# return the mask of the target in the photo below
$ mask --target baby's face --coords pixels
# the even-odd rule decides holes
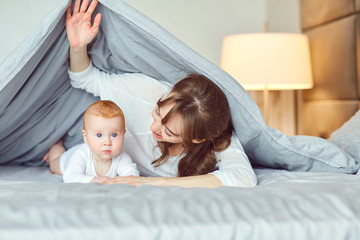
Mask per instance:
[[[89,146],[96,160],[109,160],[113,158],[118,155],[121,151],[123,145],[125,132],[123,120],[121,117],[108,118],[104,118],[100,116],[94,116],[92,115],[87,117],[86,122],[86,128],[83,132],[84,140]]]

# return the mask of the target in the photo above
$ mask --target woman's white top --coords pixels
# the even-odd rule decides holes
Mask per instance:
[[[77,182],[86,183],[91,182],[94,177],[98,177],[95,167],[93,159],[93,155],[88,144],[84,143],[75,146],[71,148],[63,154],[61,155],[60,162],[60,167],[63,174],[63,179],[65,183]],[[135,164],[130,157],[125,151],[121,151],[120,154],[111,159],[111,165],[106,175],[108,177],[112,178],[116,176],[139,176],[139,172]]]
[[[84,72],[77,73],[69,72],[71,83],[73,87],[82,89],[99,97],[103,100],[110,100],[116,103],[124,112],[127,132],[126,133],[123,147],[137,165],[142,176],[153,176],[176,177],[178,173],[178,168],[179,156],[171,157],[165,163],[158,167],[154,167],[151,163],[161,155],[160,151],[150,129],[153,120],[152,115],[152,111],[159,99],[167,95],[173,86],[169,83],[160,81],[143,74],[137,73],[113,74],[102,71],[94,66],[91,62],[89,66]],[[228,186],[251,187],[256,185],[256,176],[239,140],[233,135],[230,147],[223,151],[214,153],[218,159],[217,170],[211,173],[217,177],[221,181],[224,186]]]

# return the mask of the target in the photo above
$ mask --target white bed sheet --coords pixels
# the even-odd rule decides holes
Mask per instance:
[[[250,189],[224,187],[213,189],[143,186],[84,184],[63,184],[60,176],[52,175],[46,167],[24,167],[0,166],[0,239],[101,239],[251,239],[359,239],[360,233],[360,176],[332,173],[289,172],[283,170],[255,169],[260,185]]]

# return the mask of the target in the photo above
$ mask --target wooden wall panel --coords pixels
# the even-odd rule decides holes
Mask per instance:
[[[342,126],[344,122],[350,119],[356,112],[359,108],[359,101],[353,100],[346,101],[340,100],[321,100],[319,101],[310,101],[304,102],[302,111],[301,122],[299,129],[302,135],[308,135],[317,136],[325,138],[328,138],[332,132]]]
[[[357,73],[357,83],[358,97],[360,100],[360,66],[359,68],[360,60],[360,14],[357,14],[356,22],[355,26],[356,38],[356,59],[357,67],[356,65]],[[360,5],[360,0],[358,0],[357,1]]]
[[[357,82],[356,59],[356,33],[355,29],[357,14],[343,19],[335,21],[331,23],[305,32],[309,36],[312,65],[313,69],[314,85],[313,89],[304,91],[304,97],[306,100],[333,99],[352,99],[357,98]]]
[[[360,107],[359,101],[360,93],[360,70],[359,66],[360,60],[360,0],[300,0],[301,8],[302,28],[309,37],[314,80],[314,88],[310,90],[298,91],[296,100],[297,112],[297,134],[319,136],[324,138],[328,138],[334,130],[340,127],[356,113]]]
[[[355,2],[355,8],[357,12],[360,12],[360,0],[354,0]]]
[[[302,29],[308,29],[328,22],[346,16],[355,12],[355,0],[300,0],[301,17],[301,21]]]

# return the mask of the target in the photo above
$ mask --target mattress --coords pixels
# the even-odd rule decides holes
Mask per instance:
[[[0,171],[0,239],[97,239],[252,239],[357,239],[360,235],[360,176],[338,173],[290,172],[285,170],[255,169],[258,179],[258,186],[250,189],[231,187],[222,187],[215,189],[170,187],[117,185],[85,184],[78,183],[64,184],[60,176],[51,174],[46,167],[1,166]]]

